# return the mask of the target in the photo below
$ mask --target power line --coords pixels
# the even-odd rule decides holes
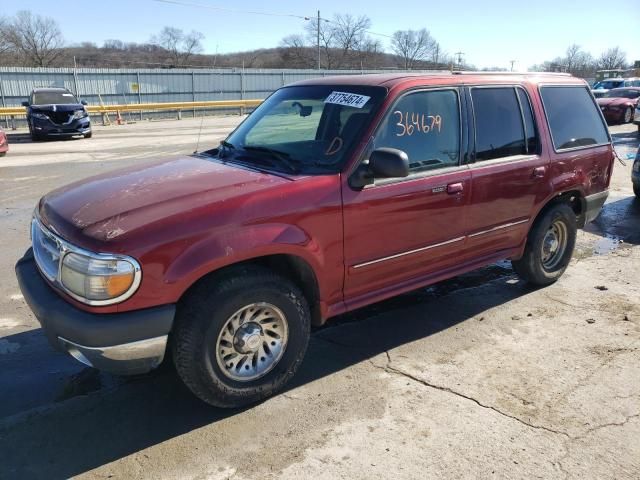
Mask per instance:
[[[315,17],[315,15],[307,16],[290,13],[277,12],[236,9],[206,4],[192,2],[179,0],[152,0],[159,3],[171,4],[181,6],[185,6],[208,9],[218,11],[223,11],[233,13],[240,13],[257,15],[283,17],[295,18],[308,21]],[[388,38],[392,38],[394,36],[382,33],[366,30],[364,32],[371,35],[380,36]],[[339,25],[339,22],[329,19],[318,17],[318,21]]]
[[[268,16],[291,17],[306,20],[310,17],[288,13],[249,10],[235,9],[199,3],[175,0],[152,0],[159,3],[173,4],[181,6],[186,6],[209,9],[219,11],[224,11],[234,13],[241,13],[259,15]]]

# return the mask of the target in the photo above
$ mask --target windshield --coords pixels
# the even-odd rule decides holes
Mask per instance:
[[[373,117],[386,93],[386,88],[340,85],[289,86],[278,90],[257,108],[221,145],[218,155],[226,160],[247,163],[289,173],[323,173],[339,171],[366,126]]]
[[[607,81],[601,81],[596,83],[593,88],[596,89],[611,89],[619,87],[623,84],[623,80],[619,80],[613,81],[614,80],[611,80]]]
[[[31,104],[36,105],[61,104],[79,104],[79,103],[75,96],[69,92],[64,90],[58,91],[49,91],[33,92]]]
[[[602,98],[625,98],[634,99],[640,97],[640,90],[628,89],[614,89],[616,90],[611,90],[604,94]]]

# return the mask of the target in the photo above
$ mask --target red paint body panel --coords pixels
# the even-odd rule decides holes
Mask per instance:
[[[308,80],[297,84],[382,85],[388,89],[388,96],[339,174],[308,176],[278,176],[226,164],[204,156],[191,156],[131,167],[66,186],[42,197],[39,211],[43,222],[70,242],[93,251],[123,253],[136,258],[142,266],[142,282],[138,292],[121,304],[95,308],[67,299],[83,310],[98,312],[127,311],[176,302],[190,286],[205,274],[241,261],[272,254],[296,255],[314,270],[319,288],[322,319],[455,275],[503,258],[519,256],[532,221],[548,201],[562,192],[577,191],[586,196],[608,189],[613,158],[611,145],[560,153],[554,153],[537,88],[539,83],[585,84],[576,78],[559,76],[469,75],[428,76],[388,74]],[[410,89],[446,85],[479,85],[521,85],[529,92],[542,146],[539,154],[505,162],[485,162],[399,181],[387,181],[355,191],[347,183],[380,119],[401,93]]]
[[[9,146],[7,137],[4,131],[0,128],[0,154],[4,154],[9,151]]]

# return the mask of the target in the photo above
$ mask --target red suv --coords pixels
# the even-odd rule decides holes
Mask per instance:
[[[90,366],[117,373],[141,373],[157,367],[170,350],[179,375],[196,395],[210,404],[227,407],[252,403],[276,393],[296,373],[307,348],[311,325],[320,325],[333,316],[508,258],[518,274],[534,285],[550,285],[562,275],[572,256],[577,229],[596,217],[607,196],[614,159],[610,135],[586,82],[563,74],[468,74],[435,76],[394,74],[314,79],[281,88],[264,101],[218,148],[201,153],[129,168],[84,180],[49,193],[40,200],[32,219],[32,247],[15,267],[25,298],[53,344]]]

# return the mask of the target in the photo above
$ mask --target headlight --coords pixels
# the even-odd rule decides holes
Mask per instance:
[[[88,116],[88,114],[84,109],[82,110],[78,110],[74,111],[73,115],[73,119],[79,119]]]
[[[36,112],[31,114],[32,117],[38,119],[48,119],[47,115],[43,113],[40,113]]]
[[[139,267],[128,260],[117,258],[100,258],[74,253],[67,253],[63,259],[60,274],[60,281],[64,289],[81,301],[90,304],[105,304],[124,296],[130,296],[137,287],[140,277]]]

